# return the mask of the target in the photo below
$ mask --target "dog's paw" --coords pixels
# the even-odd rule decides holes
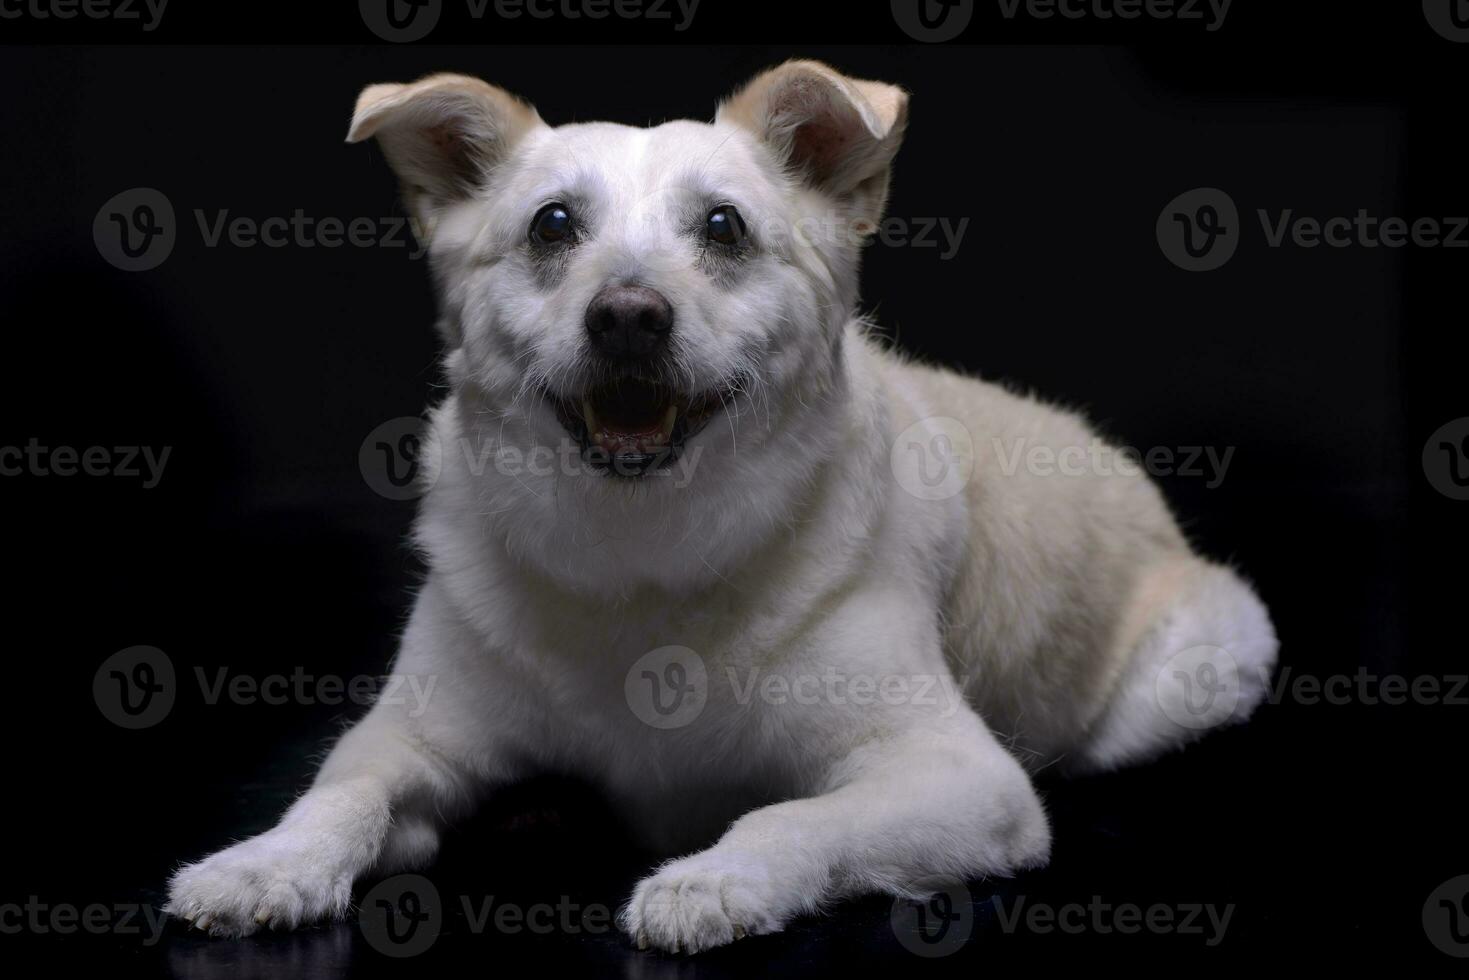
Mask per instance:
[[[777,932],[784,926],[788,913],[782,909],[767,875],[750,863],[725,858],[709,851],[666,864],[652,875],[640,882],[619,917],[621,928],[644,949],[651,947],[673,952],[693,953],[730,943],[747,935]]]
[[[352,878],[332,869],[332,863],[316,849],[277,829],[179,869],[172,877],[165,911],[212,935],[235,938],[249,935],[261,928],[289,929],[326,918],[340,917],[350,906]]]

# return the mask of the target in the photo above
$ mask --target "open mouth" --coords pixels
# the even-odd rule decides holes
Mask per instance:
[[[555,399],[556,414],[563,427],[580,442],[583,455],[591,464],[617,475],[634,476],[672,465],[686,440],[706,426],[717,410],[733,398],[739,386],[732,382],[702,397],[691,397],[665,385],[629,377],[602,383],[591,388],[577,401]]]

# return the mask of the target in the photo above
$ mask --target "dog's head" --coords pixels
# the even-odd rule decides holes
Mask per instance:
[[[547,126],[532,107],[497,87],[460,75],[434,75],[414,83],[371,85],[359,97],[348,140],[378,139],[428,247],[439,292],[451,382],[491,424],[493,438],[523,451],[570,444],[576,464],[549,477],[600,485],[583,493],[647,497],[676,460],[694,484],[727,483],[811,406],[831,399],[841,385],[842,335],[856,305],[859,251],[879,221],[906,115],[907,95],[891,85],[852,79],[816,62],[791,62],[760,75],[720,106],[713,124],[679,121],[644,129],[604,123]]]
[[[636,475],[666,463],[719,417],[776,425],[784,392],[830,379],[834,339],[855,304],[858,249],[879,218],[905,117],[906,95],[893,86],[849,79],[822,64],[795,61],[763,74],[720,107],[715,123],[673,122],[645,130],[610,124],[546,126],[534,109],[492,85],[465,76],[435,75],[415,83],[370,86],[359,99],[348,140],[376,137],[397,175],[435,263],[447,338],[464,352],[463,376],[543,438],[575,437],[603,475]]]

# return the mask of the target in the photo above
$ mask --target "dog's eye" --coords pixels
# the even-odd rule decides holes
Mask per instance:
[[[529,236],[532,242],[544,245],[557,245],[569,242],[572,238],[574,228],[572,218],[566,206],[558,203],[553,203],[542,208],[535,217],[530,228]]]
[[[746,238],[746,230],[744,222],[736,208],[731,205],[721,205],[710,212],[707,219],[707,233],[710,240],[721,245],[732,246],[740,244]]]

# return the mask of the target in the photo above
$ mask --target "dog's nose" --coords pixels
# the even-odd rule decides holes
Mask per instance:
[[[593,299],[586,310],[585,324],[594,347],[605,356],[618,359],[637,360],[649,358],[666,346],[673,324],[673,309],[667,298],[655,289],[641,285],[611,285],[603,288]]]

